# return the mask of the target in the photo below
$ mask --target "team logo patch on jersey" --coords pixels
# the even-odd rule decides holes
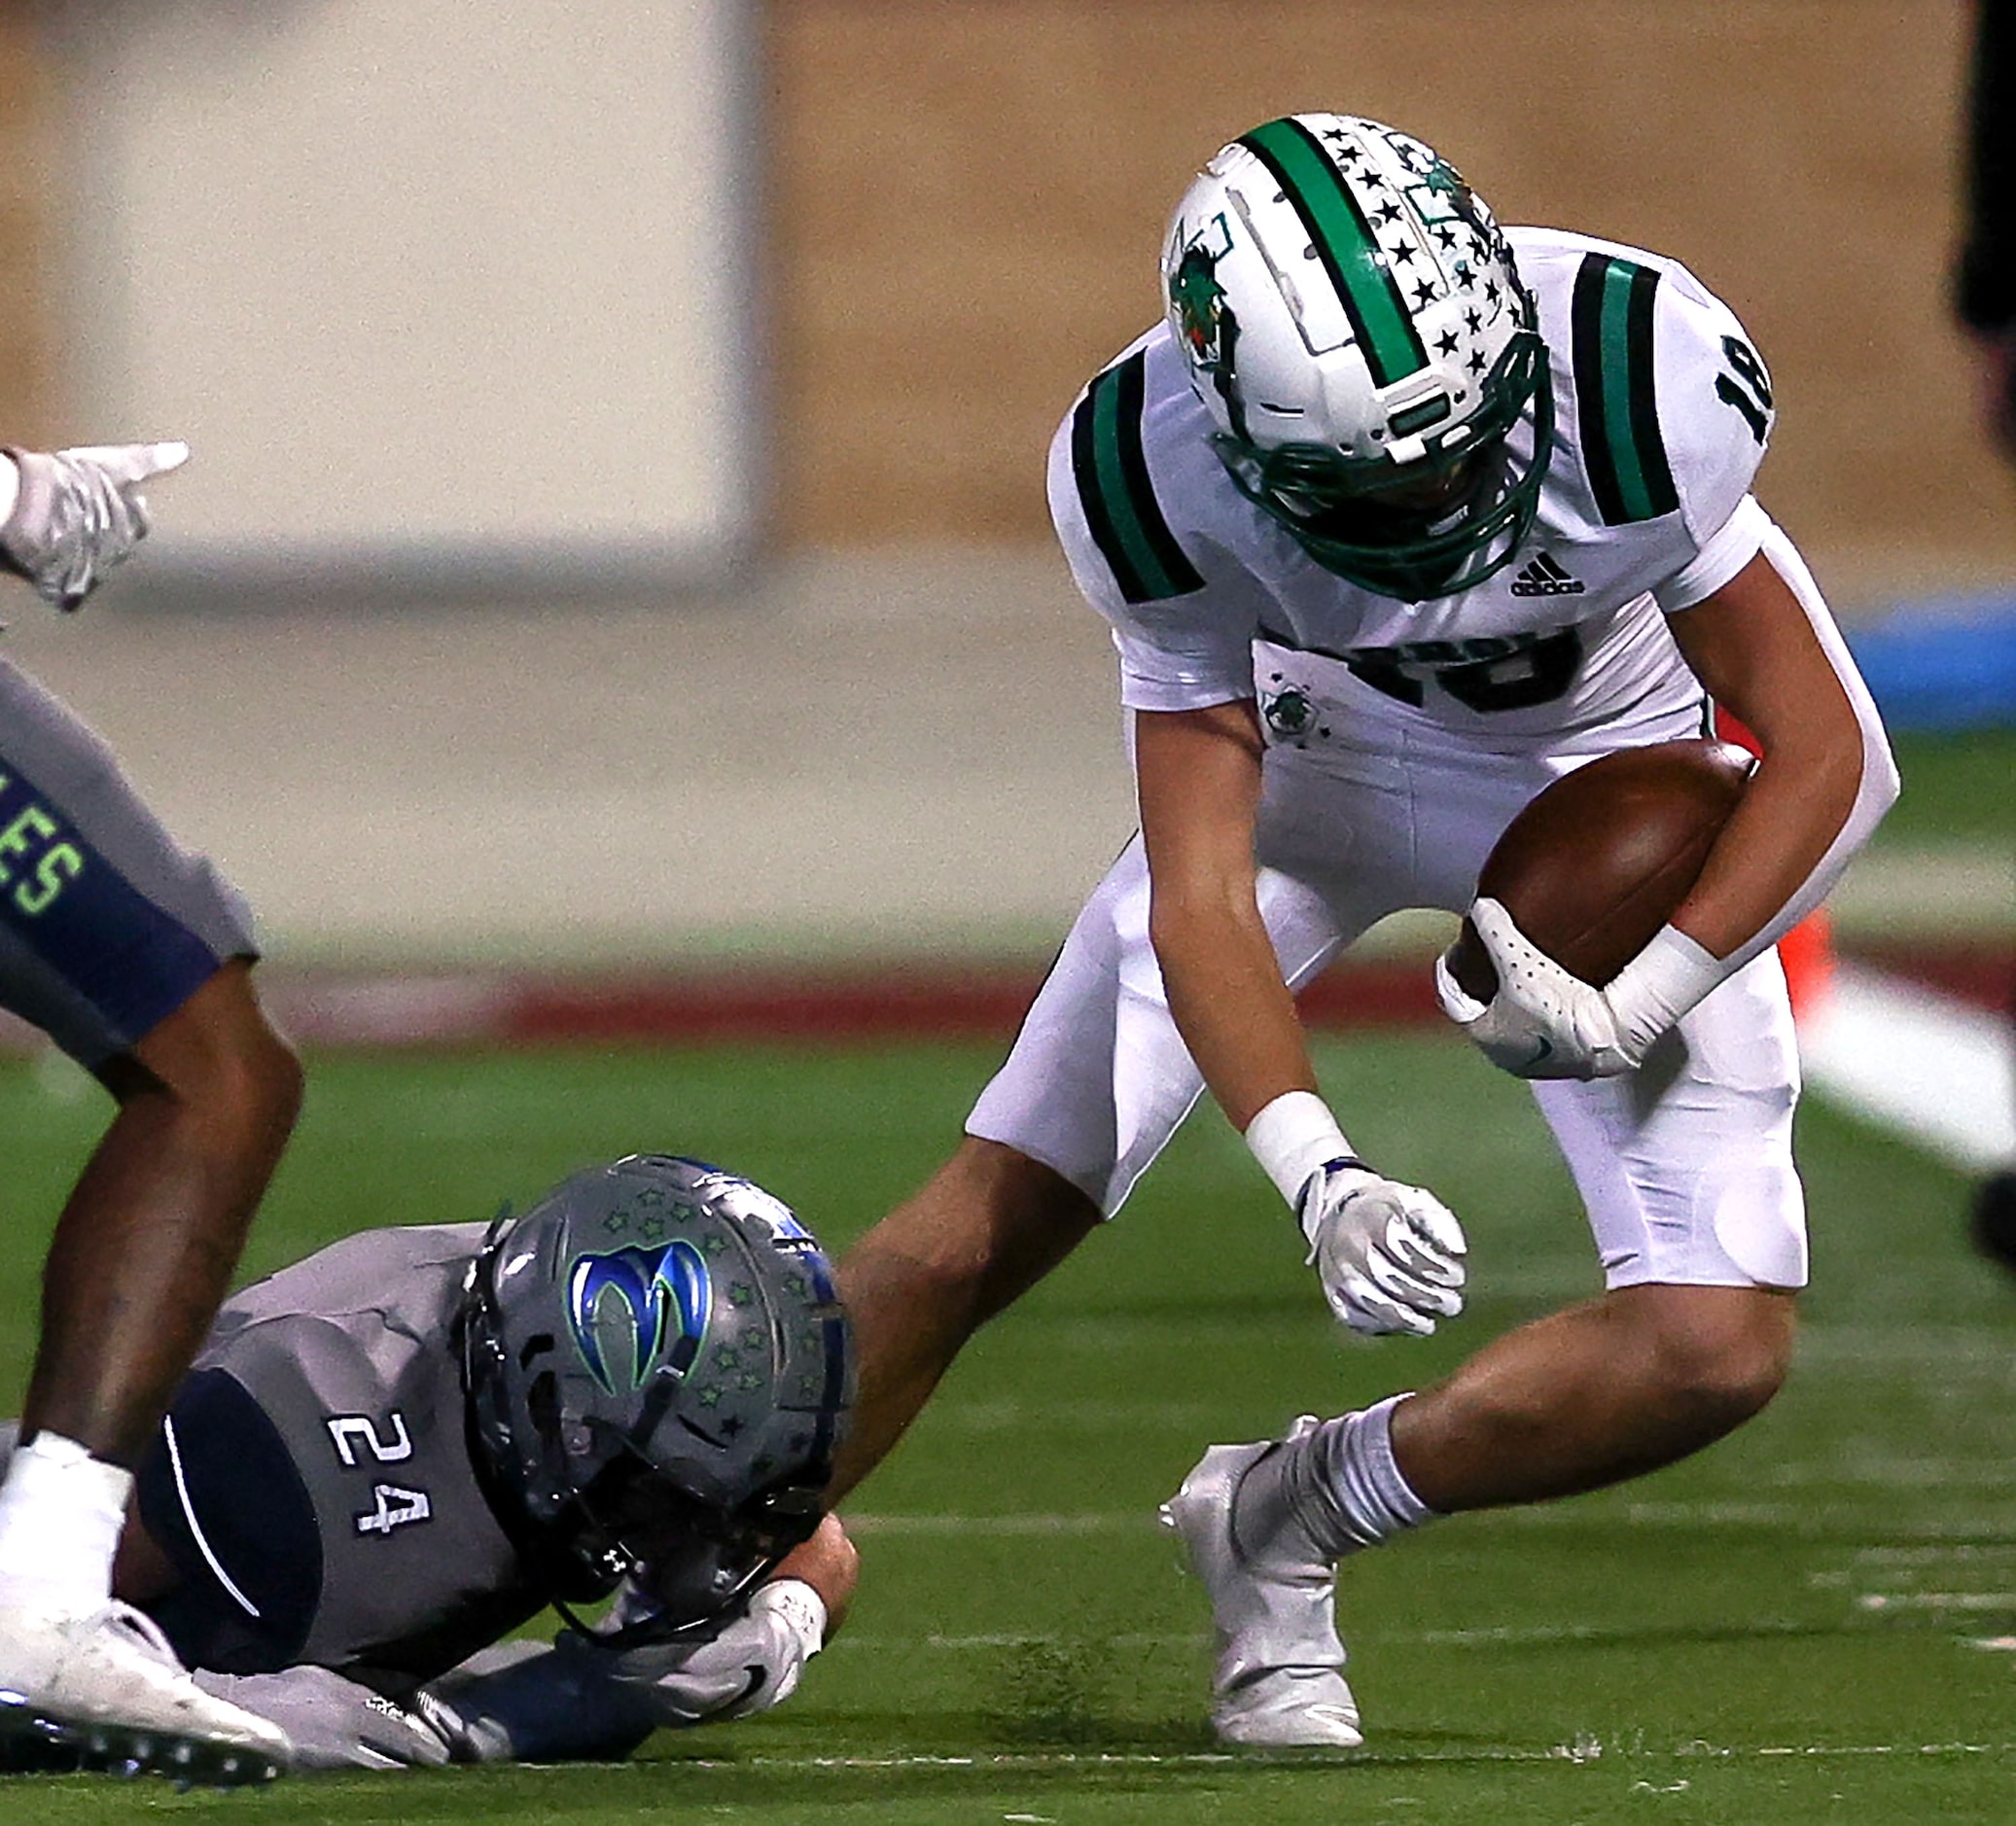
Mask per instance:
[[[655,1247],[627,1247],[615,1252],[584,1254],[576,1259],[567,1279],[567,1313],[574,1343],[590,1373],[609,1393],[637,1388],[661,1366],[682,1379],[695,1362],[712,1310],[712,1280],[700,1251],[683,1238]]]
[[[1510,585],[1510,594],[1522,597],[1551,596],[1584,593],[1586,584],[1573,577],[1555,560],[1543,551],[1516,574]]]
[[[1314,719],[1314,709],[1307,695],[1298,688],[1291,686],[1267,695],[1263,704],[1263,715],[1270,728],[1280,735],[1293,738],[1306,732]]]
[[[1328,735],[1327,729],[1319,727],[1319,711],[1305,689],[1296,685],[1282,683],[1276,674],[1278,688],[1262,690],[1259,701],[1260,715],[1270,734],[1277,739],[1301,746],[1311,734]]]

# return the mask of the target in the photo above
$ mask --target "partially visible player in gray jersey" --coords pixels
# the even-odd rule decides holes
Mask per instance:
[[[195,1686],[146,1618],[111,1598],[112,1563],[136,1462],[229,1285],[250,1220],[296,1119],[301,1080],[292,1052],[265,1018],[251,978],[258,952],[247,906],[207,860],[181,847],[143,802],[103,739],[25,672],[0,658],[0,1006],[33,1024],[102,1084],[118,1106],[59,1214],[43,1272],[40,1338],[22,1410],[22,1441],[0,1484],[0,1744],[62,1742],[90,1767],[227,1784],[266,1779],[286,1764],[282,1734]],[[188,457],[186,444],[169,442],[0,453],[0,563],[61,611],[77,610],[148,531],[146,486]]]
[[[783,1205],[744,1179],[690,1160],[641,1155],[573,1176],[523,1215],[480,1223],[362,1231],[230,1299],[144,1460],[118,1567],[121,1591],[148,1610],[207,1689],[285,1728],[303,1767],[381,1767],[470,1760],[621,1757],[657,1727],[749,1715],[787,1698],[852,1594],[853,1551],[820,1495],[850,1398],[847,1333],[819,1246]],[[618,1596],[602,1631],[493,1647],[547,1607],[591,1604]]]
[[[1332,1610],[1335,1563],[1444,1513],[1566,1495],[1659,1467],[1712,1443],[1768,1403],[1787,1370],[1808,1248],[1790,1135],[1799,1072],[1776,940],[1820,900],[1894,796],[1897,780],[1875,711],[1804,562],[1750,492],[1776,408],[1769,373],[1735,314],[1674,260],[1558,229],[1503,229],[1448,160],[1408,135],[1359,118],[1314,113],[1268,122],[1219,152],[1179,203],[1162,254],[1166,318],[1093,377],[1052,444],[1048,497],[1079,590],[1114,628],[1143,828],[1091,896],[953,1158],[840,1265],[862,1350],[862,1409],[835,1482],[850,1486],[892,1445],[966,1337],[1114,1213],[1207,1088],[1294,1213],[1328,1306],[1354,1331],[1425,1334],[1462,1312],[1467,1245],[1453,1212],[1359,1157],[1320,1093],[1291,995],[1380,918],[1408,906],[1467,912],[1492,954],[1499,988],[1482,1005],[1438,971],[1443,1007],[1496,1065],[1528,1078],[1582,1192],[1607,1291],[1491,1342],[1444,1381],[1271,1440],[1212,1449],[1164,1510],[1210,1594],[1220,1639],[1212,1722],[1230,1743],[1356,1745],[1362,1728]],[[1537,950],[1476,882],[1498,834],[1547,784],[1601,753],[1703,733],[1714,704],[1743,720],[1763,750],[1745,795],[1673,919],[1609,985],[1584,984]]]

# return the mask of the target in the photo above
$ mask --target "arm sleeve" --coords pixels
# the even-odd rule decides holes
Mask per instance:
[[[1809,875],[1775,916],[1757,933],[1723,960],[1722,975],[1730,975],[1770,947],[1821,903],[1898,794],[1898,776],[1878,712],[1816,583],[1792,542],[1767,517],[1761,550],[1799,602],[1838,678],[1858,723],[1862,739],[1862,771],[1856,797],[1838,833]]]
[[[483,1650],[421,1690],[416,1708],[437,1721],[457,1751],[457,1760],[541,1762],[625,1759],[656,1729],[659,1722],[651,1695],[612,1678],[613,1657],[568,1633],[549,1646],[520,1639]]]
[[[796,1691],[805,1664],[823,1647],[828,1613],[823,1599],[808,1583],[781,1578],[760,1588],[743,1610],[702,1640],[677,1639],[622,1647],[565,1633],[546,1651],[519,1642],[485,1651],[444,1676],[428,1691],[437,1707],[422,1706],[448,1739],[475,1761],[618,1759],[626,1756],[654,1731],[743,1718],[780,1703]]]

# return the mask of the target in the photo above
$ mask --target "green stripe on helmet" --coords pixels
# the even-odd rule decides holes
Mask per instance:
[[[1319,257],[1341,298],[1375,383],[1382,388],[1427,366],[1427,354],[1399,289],[1356,196],[1315,136],[1291,117],[1265,123],[1240,140],[1272,172],[1308,230]]]

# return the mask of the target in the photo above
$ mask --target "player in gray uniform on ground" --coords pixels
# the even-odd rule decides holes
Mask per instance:
[[[1495,1340],[1438,1385],[1266,1441],[1210,1451],[1166,1508],[1210,1594],[1220,1637],[1213,1723],[1232,1743],[1355,1745],[1361,1727],[1332,1613],[1335,1562],[1446,1512],[1561,1496],[1652,1469],[1710,1444],[1768,1403],[1788,1368],[1807,1238],[1789,1140],[1799,1073],[1776,939],[1818,902],[1895,794],[1895,775],[1875,712],[1804,563],[1750,492],[1774,413],[1770,377],[1734,314],[1673,260],[1556,229],[1504,229],[1434,151],[1377,123],[1320,113],[1269,122],[1220,151],[1180,202],[1162,256],[1167,318],[1094,377],[1052,444],[1050,508],[1079,587],[1114,628],[1143,830],[1092,895],[952,1160],[840,1265],[862,1352],[861,1411],[835,1484],[849,1486],[892,1444],[965,1339],[1114,1212],[1207,1087],[1291,1209],[1337,1319],[1359,1332],[1426,1333],[1462,1311],[1466,1242],[1452,1212],[1358,1157],[1319,1092],[1291,995],[1379,918],[1405,906],[1468,911],[1500,982],[1487,1006],[1438,973],[1444,1007],[1496,1064],[1530,1078],[1587,1206],[1607,1292]],[[1475,884],[1498,833],[1548,782],[1603,752],[1701,733],[1712,697],[1760,737],[1762,762],[1674,918],[1609,986],[1582,984],[1537,951]]]
[[[689,1159],[639,1155],[572,1176],[521,1216],[477,1223],[362,1231],[228,1300],[144,1462],[119,1563],[120,1590],[150,1612],[205,1687],[286,1728],[301,1767],[381,1767],[442,1762],[621,1757],[657,1727],[750,1715],[786,1699],[852,1595],[854,1554],[820,1496],[850,1400],[848,1336],[818,1244],[782,1204],[748,1181]],[[595,1603],[621,1590],[603,1633],[491,1647],[548,1606]]]
[[[262,1013],[250,980],[257,950],[246,906],[205,860],[180,848],[137,797],[105,742],[21,670],[0,659],[0,1004],[38,1027],[105,1085],[119,1108],[61,1212],[44,1270],[41,1337],[23,1407],[24,1445],[0,1485],[0,1740],[66,1738],[90,1766],[226,1783],[265,1778],[285,1763],[287,1742],[270,1725],[199,1691],[145,1618],[110,1598],[112,1560],[136,1462],[228,1286],[250,1219],[291,1130],[300,1099],[299,1067]],[[63,611],[76,609],[147,530],[143,485],[187,458],[185,444],[164,443],[0,454],[0,563]]]

